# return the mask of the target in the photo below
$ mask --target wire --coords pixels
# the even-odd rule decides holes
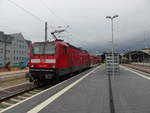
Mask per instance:
[[[7,0],[14,5],[22,10],[28,14],[33,17],[37,20],[43,23],[44,21],[39,17],[35,15],[29,11],[17,4],[11,0]]]
[[[78,43],[82,43],[83,45],[82,46],[84,47],[81,47],[87,49],[89,47],[90,43],[88,43],[88,42],[84,40],[84,41],[80,39],[78,39],[74,40],[74,41]],[[71,33],[67,36],[75,38],[78,37],[78,36],[72,33]],[[71,40],[72,42],[72,39],[70,39]]]
[[[67,25],[65,20],[56,15],[53,10],[48,7],[47,4],[46,4],[41,0],[39,0],[43,5],[46,9],[47,7],[47,11],[48,9],[50,16],[52,14],[58,19],[64,23],[66,25]]]
[[[14,31],[17,32],[22,33],[23,35],[23,32],[15,28],[11,27],[9,27],[0,23],[0,26],[6,28],[7,28],[14,32]],[[28,33],[29,34],[25,34],[25,35],[29,37],[33,37],[33,35]]]

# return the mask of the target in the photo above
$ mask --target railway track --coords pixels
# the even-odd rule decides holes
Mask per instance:
[[[59,82],[51,81],[50,84],[45,85],[47,86],[36,87],[36,86],[28,88],[27,87],[18,92],[14,93],[13,93],[10,95],[6,96],[2,98],[0,98],[0,112],[5,109],[6,109],[11,106],[20,102],[33,96],[49,88],[58,84],[62,82],[64,82],[69,79],[71,79],[75,76],[79,74],[79,75],[82,74],[84,75],[85,74],[89,71],[88,70],[84,70],[86,71],[84,71],[80,73],[69,76],[65,78],[61,81]],[[91,69],[89,69],[90,72]]]
[[[41,92],[42,91],[47,89],[53,86],[58,84],[57,82],[53,81],[51,81],[50,84],[48,84],[44,86],[36,87],[38,86],[31,85],[31,87],[28,86],[28,85],[20,90],[16,92],[12,92],[6,96],[4,96],[4,97],[0,95],[1,96],[0,99],[0,112],[5,109],[15,104],[19,103],[19,102],[29,98],[32,96],[33,96]],[[14,87],[13,89],[15,89]]]
[[[7,108],[12,105],[17,103],[34,95],[42,91],[43,90],[37,87],[34,87],[30,88],[21,90],[23,91],[12,93],[9,95],[5,97],[0,98],[0,111],[1,111]]]
[[[64,81],[73,77],[74,76],[70,76],[67,78],[63,78],[65,79],[59,82],[51,81],[50,84],[48,84],[44,86],[40,86],[40,87],[35,86],[27,88],[27,87],[18,92],[12,93],[9,95],[4,97],[0,97],[0,112],[4,110],[5,109],[6,109],[11,106],[20,102],[33,96],[47,89],[60,83]]]
[[[123,66],[124,66],[138,70],[143,72],[148,73],[150,74],[150,66],[145,65],[131,64],[123,64]]]
[[[0,92],[0,112],[5,109],[13,105],[18,103],[19,102],[24,100],[30,97],[39,93],[44,90],[57,84],[55,81],[51,81],[50,83],[52,84],[47,84],[46,86],[42,86],[38,87],[34,85],[28,84],[24,84],[24,86],[20,85],[16,86],[17,87],[8,88],[8,91],[6,88],[5,91],[1,90],[1,91],[6,92],[7,92],[7,95],[2,95]]]

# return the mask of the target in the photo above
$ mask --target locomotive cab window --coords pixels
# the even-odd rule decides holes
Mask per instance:
[[[33,54],[55,54],[56,50],[55,44],[53,43],[48,43],[46,44],[37,44],[32,47],[32,50]]]
[[[45,54],[55,54],[55,48],[56,50],[55,45],[56,44],[46,44],[45,49]]]
[[[63,54],[66,55],[67,53],[67,47],[65,45],[63,48]]]

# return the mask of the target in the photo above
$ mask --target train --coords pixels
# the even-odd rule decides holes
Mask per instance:
[[[48,80],[52,79],[58,81],[60,81],[60,78],[69,74],[82,71],[83,70],[90,68],[90,67],[95,65],[101,63],[101,58],[98,57],[89,53],[89,52],[80,48],[78,48],[62,40],[54,40],[56,41],[44,42],[34,42],[31,47],[30,53],[29,66],[29,78],[30,82],[33,82],[38,85],[45,83]]]

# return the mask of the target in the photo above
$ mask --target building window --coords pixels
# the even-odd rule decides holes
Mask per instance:
[[[11,58],[7,57],[6,56],[6,60],[9,60]]]
[[[0,48],[0,53],[3,53],[3,48]]]

